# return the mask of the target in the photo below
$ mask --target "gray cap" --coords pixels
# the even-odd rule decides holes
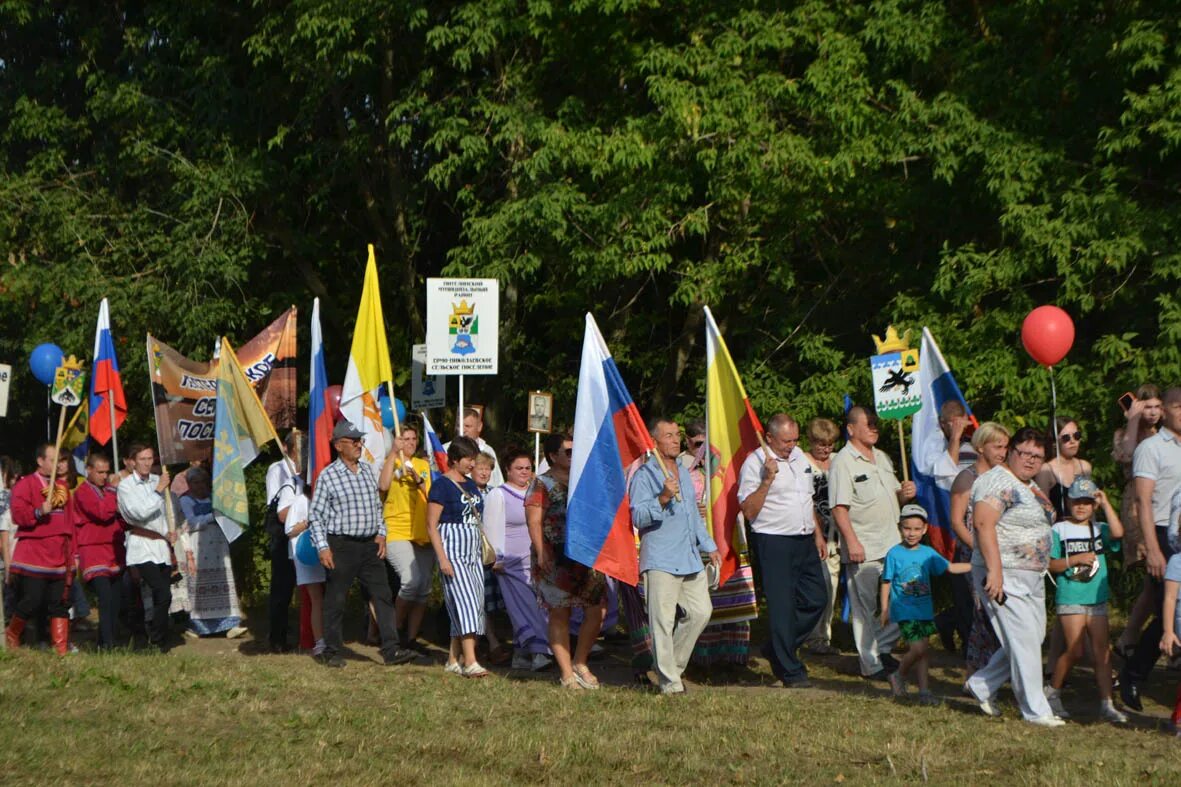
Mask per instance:
[[[332,435],[332,440],[335,441],[341,439],[362,439],[365,435],[357,429],[352,423],[347,420],[342,420],[335,425]]]
[[[1079,476],[1073,482],[1068,489],[1066,495],[1068,499],[1077,500],[1087,499],[1094,500],[1097,498],[1098,487],[1090,478]]]
[[[929,517],[925,508],[920,505],[911,503],[903,506],[900,512],[900,520],[912,517],[916,517],[920,518],[925,522],[929,522]]]

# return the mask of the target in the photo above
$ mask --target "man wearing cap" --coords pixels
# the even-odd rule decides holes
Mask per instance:
[[[744,515],[751,527],[753,545],[759,560],[770,625],[770,643],[765,649],[775,675],[788,688],[808,687],[807,670],[798,657],[798,650],[819,621],[827,601],[826,582],[821,563],[822,555],[827,555],[827,545],[813,499],[813,467],[798,445],[799,425],[790,415],[779,413],[768,420],[765,434],[766,448],[758,448],[748,456],[742,466],[737,497]]]
[[[866,678],[883,679],[898,666],[889,654],[900,633],[897,624],[891,622],[883,629],[876,611],[885,555],[899,540],[900,505],[915,496],[914,482],[899,483],[889,457],[875,446],[879,436],[877,415],[870,406],[854,406],[847,412],[846,423],[849,440],[833,459],[829,475],[829,502],[841,539],[842,560],[847,566],[847,591],[850,602],[853,634],[859,657],[861,674]]]
[[[382,654],[386,665],[406,663],[417,656],[412,650],[401,649],[396,628],[392,596],[384,565],[386,531],[377,484],[372,468],[361,460],[364,437],[349,421],[343,420],[333,429],[332,440],[338,458],[323,470],[317,481],[309,510],[310,537],[328,574],[323,605],[323,632],[325,647],[319,659],[326,666],[338,668],[345,666],[340,653],[343,646],[342,623],[346,597],[354,579],[358,579],[371,596],[382,640]]]

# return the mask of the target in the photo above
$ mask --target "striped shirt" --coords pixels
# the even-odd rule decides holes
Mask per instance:
[[[338,458],[322,471],[315,485],[309,512],[309,527],[312,541],[318,552],[328,548],[327,535],[337,535],[358,538],[386,537],[386,528],[382,513],[382,504],[373,470],[367,462],[359,462],[357,471],[352,471]]]

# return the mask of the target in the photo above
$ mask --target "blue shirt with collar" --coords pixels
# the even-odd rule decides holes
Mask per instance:
[[[681,501],[674,498],[664,507],[658,499],[664,487],[664,477],[656,457],[652,456],[636,472],[630,487],[630,501],[632,522],[641,535],[640,560],[640,571],[656,570],[679,576],[691,575],[704,570],[700,552],[715,552],[717,547],[707,530],[696,504],[693,482],[688,470],[675,461],[665,462],[671,471],[676,471],[681,493]]]

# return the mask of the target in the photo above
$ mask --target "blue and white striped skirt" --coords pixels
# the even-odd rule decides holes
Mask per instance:
[[[445,603],[450,619],[450,636],[455,637],[474,634],[482,636],[485,632],[484,590],[484,570],[482,560],[482,542],[480,530],[477,526],[460,523],[440,522],[439,531],[444,553],[454,569],[454,577],[442,575]]]

